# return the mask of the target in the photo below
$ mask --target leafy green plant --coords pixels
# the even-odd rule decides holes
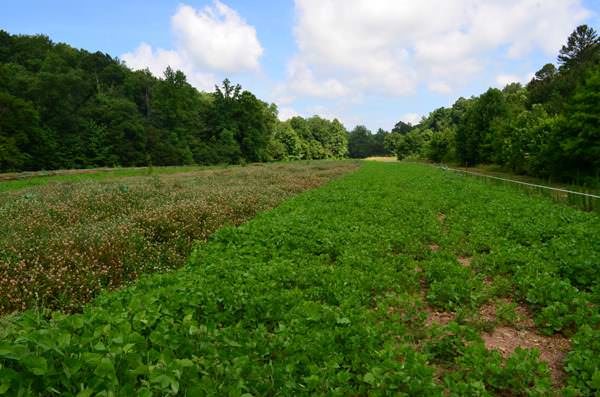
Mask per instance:
[[[30,311],[4,318],[0,330],[0,390],[9,395],[181,395],[423,395],[427,396],[460,395],[593,395],[596,390],[598,309],[589,290],[577,288],[559,266],[571,253],[552,244],[548,231],[563,227],[600,234],[600,219],[595,215],[560,206],[540,197],[530,197],[508,187],[490,185],[421,165],[365,163],[360,170],[294,197],[240,225],[223,227],[195,244],[185,267],[165,273],[141,274],[130,286],[111,292],[105,291],[75,315]],[[567,382],[565,389],[553,389],[548,369],[535,350],[518,350],[505,360],[496,350],[488,351],[480,339],[481,327],[468,321],[494,295],[496,280],[510,281],[514,287],[503,289],[516,302],[525,302],[544,332],[574,332],[573,347],[566,360]],[[248,220],[251,208],[257,208],[255,189],[240,187],[236,192],[242,198],[235,207],[225,207]],[[160,239],[179,231],[158,212],[143,218]],[[437,326],[429,317],[437,309],[455,311],[456,321]],[[456,258],[465,253],[477,253],[477,266],[463,268]],[[320,181],[299,170],[302,182],[289,188],[294,192]],[[275,186],[281,175],[276,172],[264,181]],[[442,229],[437,216],[442,208],[447,215]],[[166,213],[177,222],[185,220],[177,211]],[[507,306],[503,316],[510,321],[514,307]],[[242,174],[228,180],[251,179],[252,175]],[[221,225],[206,217],[201,219],[216,228]],[[434,240],[439,247],[435,253],[428,244]],[[136,192],[133,182],[129,191],[124,200]],[[510,253],[519,253],[519,260],[510,261]],[[204,181],[214,189],[214,178]]]
[[[600,393],[600,330],[584,324],[574,336],[572,340],[573,348],[566,358],[565,370],[569,375],[568,384],[581,395],[594,395]]]
[[[512,302],[504,302],[500,301],[496,308],[496,320],[500,323],[506,324],[513,325],[519,320],[519,316],[515,309],[517,308],[517,304]]]

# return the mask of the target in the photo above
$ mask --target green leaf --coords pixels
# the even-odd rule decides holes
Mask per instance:
[[[104,356],[100,361],[94,372],[97,376],[109,379],[114,379],[116,378],[114,365],[110,358]]]
[[[0,395],[4,394],[9,390],[11,383],[10,379],[2,379],[2,380],[0,384]]]
[[[596,370],[592,376],[590,383],[590,385],[594,390],[599,391],[600,391],[600,370]]]
[[[91,389],[87,388],[85,389],[80,391],[76,396],[77,397],[88,397],[92,396],[94,391]]]
[[[41,376],[47,374],[48,370],[48,363],[46,359],[42,357],[36,356],[28,356],[21,360],[22,364],[29,370],[36,375]]]
[[[368,372],[370,373],[365,374],[363,378],[363,380],[366,384],[367,383],[371,385],[374,385],[376,381],[375,377],[372,373]]]
[[[194,365],[193,361],[189,359],[179,359],[175,361],[183,368],[189,367],[193,367]]]

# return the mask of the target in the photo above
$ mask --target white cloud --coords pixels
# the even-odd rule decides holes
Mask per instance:
[[[528,83],[534,77],[534,73],[529,73],[529,74],[522,76],[515,75],[511,74],[501,74],[496,77],[496,83],[495,81],[497,87],[502,88],[509,84],[514,83],[519,83],[524,85]]]
[[[154,75],[161,76],[167,66],[183,71],[192,85],[205,90],[211,90],[217,80],[215,74],[226,72],[231,73],[247,71],[258,71],[260,67],[259,61],[264,51],[257,37],[255,28],[247,24],[236,11],[217,0],[210,6],[206,6],[199,11],[185,4],[180,5],[171,19],[171,27],[175,37],[175,50],[153,49],[148,43],[142,43],[136,50],[122,55],[122,59],[133,69],[141,69],[148,68]]]
[[[496,77],[496,83],[499,87],[503,87],[509,84],[514,83],[518,83],[522,82],[520,77],[515,75],[501,74]]]
[[[122,58],[128,66],[135,70],[139,70],[148,68],[151,73],[160,77],[168,66],[175,70],[180,70],[185,73],[190,84],[202,90],[212,90],[217,80],[214,74],[201,72],[190,62],[176,51],[172,51],[161,49],[153,50],[151,46],[146,43],[142,43],[137,49],[132,52],[122,55]]]
[[[456,0],[452,1],[422,0],[415,2],[391,0],[296,0],[297,24],[294,31],[299,50],[294,60],[309,69],[314,81],[336,81],[349,90],[360,94],[407,95],[414,93],[418,84],[423,83],[433,92],[448,94],[455,88],[468,82],[475,75],[487,67],[485,60],[497,56],[516,60],[536,49],[554,55],[575,26],[589,15],[579,0]],[[313,87],[305,91],[313,92]]]
[[[421,120],[422,117],[419,114],[415,113],[408,113],[401,116],[400,120],[404,122],[409,124],[414,125],[418,124]]]
[[[433,92],[441,94],[448,94],[452,92],[452,88],[447,83],[438,81],[437,82],[433,81],[435,82],[430,82],[428,85],[428,89]]]
[[[334,98],[343,96],[348,94],[349,90],[341,83],[335,79],[328,79],[321,81],[317,81],[311,69],[303,62],[297,59],[293,59],[288,65],[288,83],[285,88],[296,94],[326,98]]]
[[[178,49],[189,58],[194,65],[220,71],[235,72],[259,69],[259,59],[264,51],[257,38],[255,28],[247,24],[235,11],[219,1],[215,0],[213,6],[206,6],[201,10],[197,10],[187,5],[181,5],[171,20],[173,29],[176,37]]]
[[[287,107],[283,107],[279,109],[279,111],[278,116],[279,120],[284,121],[288,120],[293,117],[298,116],[299,116],[299,113],[294,110],[293,108]]]

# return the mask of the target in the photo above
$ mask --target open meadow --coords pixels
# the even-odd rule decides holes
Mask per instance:
[[[324,177],[304,178],[285,189],[278,187],[262,205],[237,204],[241,217],[218,217],[233,220],[202,242],[197,243],[186,265],[178,270],[141,276],[127,288],[102,294],[79,313],[68,315],[55,312],[50,318],[32,310],[5,318],[0,333],[0,391],[10,395],[119,396],[139,395],[238,396],[279,395],[380,396],[593,396],[600,392],[600,217],[504,186],[492,186],[480,180],[418,164],[365,162],[360,169],[281,203],[281,196],[323,183]],[[256,192],[297,175],[320,173],[329,177],[348,170],[349,163],[310,166],[286,165],[230,170],[220,176],[193,176],[188,182],[201,190],[219,177],[231,181],[215,197],[257,199]],[[93,187],[116,201],[105,214],[130,205],[119,186],[128,186],[127,194],[145,195],[147,182],[137,186],[132,182]],[[239,190],[229,172],[242,173],[252,191]],[[239,226],[234,225],[276,202],[280,205]],[[165,209],[148,211],[162,219],[181,219]],[[196,213],[182,203],[179,217],[186,219]],[[186,228],[174,221],[164,235]],[[159,180],[170,188],[177,192],[176,181]],[[22,191],[15,202],[27,199]],[[109,200],[95,200],[97,206]],[[51,212],[50,200],[44,208]]]

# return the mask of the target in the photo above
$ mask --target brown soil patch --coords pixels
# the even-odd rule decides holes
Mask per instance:
[[[470,267],[472,259],[471,257],[467,257],[461,256],[457,258],[459,259],[458,260],[461,265],[465,267]]]
[[[479,314],[481,319],[487,322],[495,322],[496,320],[496,304],[494,303],[490,303],[483,305],[479,310]]]
[[[486,333],[482,334],[482,338],[488,350],[498,350],[505,359],[512,354],[517,347],[524,349],[530,349],[535,348],[540,351],[540,360],[546,362],[550,369],[553,382],[556,386],[560,386],[565,376],[563,365],[563,360],[565,355],[570,349],[570,340],[561,335],[545,336],[536,333],[535,324],[527,308],[519,304],[514,310],[517,316],[516,324],[512,326],[503,325],[495,328],[491,333]],[[488,303],[480,308],[479,313],[481,318],[486,321],[495,322],[497,319],[497,308],[496,303]],[[508,304],[513,302],[508,297],[500,301]]]
[[[563,368],[563,360],[566,353],[570,348],[570,341],[561,335],[545,336],[539,335],[531,330],[517,330],[511,327],[502,326],[497,328],[491,333],[483,333],[482,338],[488,350],[498,350],[505,359],[512,354],[517,347],[524,349],[530,349],[535,348],[540,351],[540,360],[546,362],[549,366],[552,378],[555,385],[560,385],[565,375]]]
[[[535,329],[535,324],[527,308],[521,305],[517,305],[514,310],[517,317],[515,327],[521,329]],[[482,306],[479,310],[479,314],[481,319],[488,322],[495,322],[497,319],[497,306],[496,302],[491,302]],[[513,303],[510,298],[503,298],[498,301],[508,304]]]
[[[432,243],[429,246],[430,250],[433,252],[437,252],[439,250],[440,246],[438,244]]]
[[[440,223],[444,223],[445,219],[446,219],[446,215],[443,213],[438,213],[437,218]]]
[[[426,320],[426,326],[432,326],[434,323],[440,325],[445,325],[454,320],[456,316],[456,314],[452,312],[440,312],[435,310],[428,306],[427,305],[426,309],[428,316]]]

